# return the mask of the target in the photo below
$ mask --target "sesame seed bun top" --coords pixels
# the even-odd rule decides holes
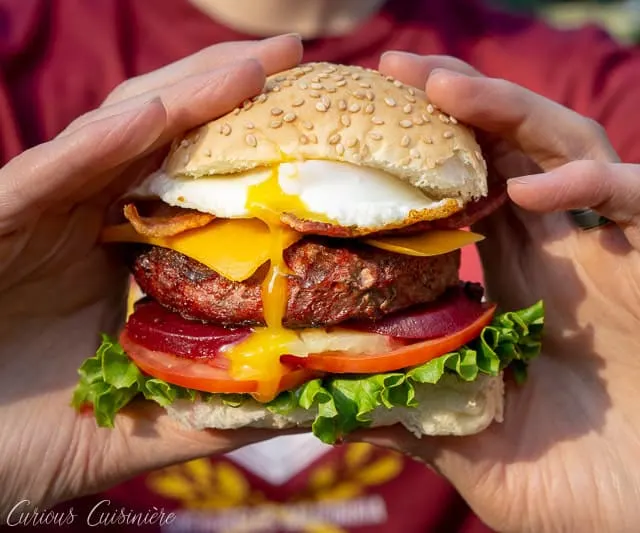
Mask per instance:
[[[226,115],[190,132],[175,142],[165,163],[165,169],[169,174],[196,178],[210,175],[231,174],[284,161],[309,159],[339,161],[383,170],[418,187],[433,198],[456,198],[464,202],[487,195],[486,165],[472,131],[431,104],[423,91],[410,87],[370,69],[324,63],[302,65],[269,77],[263,92]]]

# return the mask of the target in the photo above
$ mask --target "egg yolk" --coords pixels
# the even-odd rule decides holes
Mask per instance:
[[[290,273],[283,256],[288,234],[292,231],[280,222],[280,214],[284,212],[305,212],[305,206],[297,196],[286,194],[279,185],[278,167],[274,166],[268,179],[250,187],[247,197],[246,206],[247,210],[252,216],[261,220],[268,226],[270,234],[270,267],[261,288],[265,323],[265,327],[258,328],[244,341],[229,348],[225,354],[231,362],[230,371],[233,378],[240,380],[257,380],[259,384],[258,390],[253,396],[260,401],[269,401],[276,396],[281,378],[285,370],[280,361],[281,355],[290,353],[290,349],[299,339],[294,331],[284,328],[282,324],[288,301],[287,282],[286,274]]]

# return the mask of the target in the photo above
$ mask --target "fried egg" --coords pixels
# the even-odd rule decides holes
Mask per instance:
[[[457,200],[449,199],[438,200],[430,198],[419,189],[383,171],[339,162],[315,160],[284,162],[270,168],[261,168],[241,173],[197,178],[173,177],[159,170],[148,178],[131,194],[137,196],[158,198],[170,205],[193,209],[223,218],[250,218],[254,215],[248,207],[249,191],[268,190],[263,199],[264,207],[275,211],[291,213],[301,219],[329,223],[342,226],[372,229],[402,227],[419,221],[440,218],[458,211],[462,206]],[[290,202],[274,201],[278,196],[289,198]],[[253,192],[252,202],[260,201]]]

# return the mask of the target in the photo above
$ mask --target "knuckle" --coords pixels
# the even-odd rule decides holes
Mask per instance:
[[[128,98],[135,93],[134,88],[136,84],[137,77],[125,80],[116,86],[108,95],[102,104],[103,106],[111,104]]]

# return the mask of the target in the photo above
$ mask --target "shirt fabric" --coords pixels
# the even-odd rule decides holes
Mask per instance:
[[[450,486],[426,468],[392,452],[354,444],[319,450],[310,440],[296,441],[297,458],[269,455],[281,445],[254,448],[249,454],[199,460],[142,476],[109,491],[60,506],[79,514],[69,529],[86,532],[89,513],[92,519],[117,522],[103,528],[112,531],[258,531],[255,525],[275,531],[427,532],[432,531],[475,533],[487,531]],[[98,106],[112,89],[127,78],[148,72],[214,43],[251,38],[214,21],[183,0],[0,0],[0,165],[27,148],[52,138],[77,116]],[[562,33],[530,18],[499,12],[473,0],[391,0],[380,11],[347,36],[306,41],[304,61],[328,61],[376,68],[381,53],[387,50],[405,50],[420,54],[447,54],[461,58],[489,76],[507,78],[601,122],[624,161],[640,163],[640,143],[634,140],[640,113],[640,51],[621,47],[595,26]],[[142,526],[124,525],[109,513],[151,511],[153,506],[180,513],[171,524]],[[463,253],[462,278],[474,280],[482,278],[478,260],[471,248]],[[273,479],[279,464],[290,471],[285,479]],[[306,525],[293,526],[305,517]]]

